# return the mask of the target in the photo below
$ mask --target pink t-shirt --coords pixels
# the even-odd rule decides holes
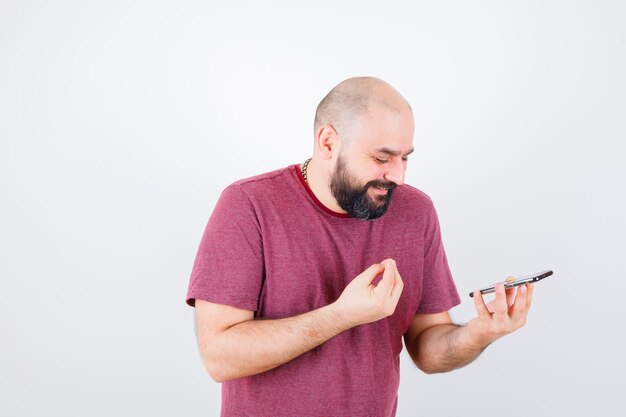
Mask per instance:
[[[330,211],[317,200],[302,177],[297,164],[285,168],[235,182],[223,191],[211,216],[200,244],[190,280],[187,303],[193,306],[195,298],[255,311],[255,318],[272,319],[293,316],[319,308],[335,301],[349,282],[369,266],[386,258],[394,258],[404,282],[404,289],[394,314],[388,318],[347,330],[312,350],[285,364],[264,373],[225,382],[222,387],[222,416],[395,416],[399,378],[399,355],[402,349],[402,339],[416,313],[436,313],[446,311],[461,302],[448,266],[435,210],[428,195],[408,185],[401,185],[394,190],[387,212],[376,220],[364,221]]]

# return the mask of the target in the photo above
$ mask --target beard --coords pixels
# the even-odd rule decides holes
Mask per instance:
[[[389,182],[378,180],[374,180],[367,183],[363,186],[359,186],[357,178],[349,172],[344,159],[339,155],[335,168],[331,177],[330,186],[331,193],[336,200],[340,207],[353,217],[364,220],[372,220],[381,217],[386,211],[389,205],[393,190],[398,185],[393,182]],[[377,195],[373,200],[367,192],[372,187],[386,188],[388,192],[384,195]]]

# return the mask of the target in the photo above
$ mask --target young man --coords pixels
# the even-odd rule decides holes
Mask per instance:
[[[233,183],[224,190],[207,225],[193,269],[187,300],[196,310],[197,337],[204,364],[212,378],[222,383],[222,416],[395,416],[402,337],[416,366],[428,373],[444,372],[469,364],[492,342],[524,325],[531,302],[532,286],[508,290],[498,285],[495,300],[486,306],[479,292],[473,294],[478,315],[465,326],[453,324],[447,311],[461,302],[448,267],[434,206],[427,195],[403,182],[409,153],[413,152],[414,119],[409,104],[394,88],[378,78],[360,77],[342,81],[320,103],[315,116],[313,157],[305,162]]]

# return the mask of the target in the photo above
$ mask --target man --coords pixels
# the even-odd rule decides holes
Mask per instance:
[[[450,273],[433,204],[428,196],[403,182],[409,153],[413,152],[414,121],[410,105],[393,87],[378,78],[358,77],[342,81],[320,103],[315,116],[313,157],[304,163],[239,181],[224,189],[204,233],[192,273],[187,300],[195,308],[198,341],[204,365],[213,379],[222,383],[222,416],[395,416],[402,337],[413,362],[426,373],[445,372],[468,364],[493,341],[523,326],[531,303],[532,286],[508,290],[498,284],[495,300],[486,306],[479,291],[473,294],[478,315],[465,326],[453,324],[447,311],[461,302]]]

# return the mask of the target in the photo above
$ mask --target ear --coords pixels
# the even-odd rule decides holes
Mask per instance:
[[[328,124],[322,126],[317,130],[315,138],[315,149],[318,153],[322,159],[331,160],[334,153],[338,152],[339,148],[338,146],[339,144],[337,133],[333,126]]]

